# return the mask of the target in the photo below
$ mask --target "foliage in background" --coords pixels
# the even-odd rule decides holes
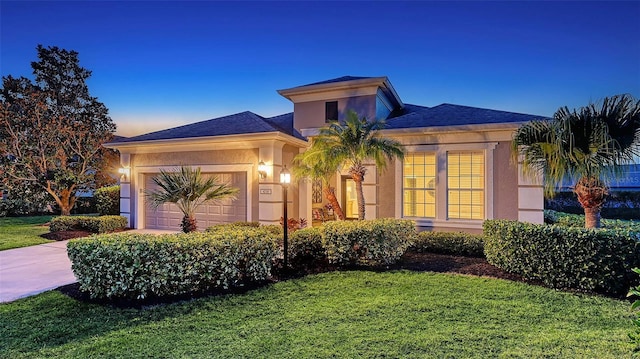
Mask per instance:
[[[482,235],[472,234],[461,232],[436,232],[422,231],[417,234],[416,238],[411,245],[411,249],[417,252],[426,252],[475,257],[484,257],[484,240]]]
[[[120,185],[114,185],[112,186],[102,187],[97,189],[94,193],[94,197],[96,198],[96,204],[97,210],[100,215],[120,215]]]
[[[573,182],[576,195],[585,212],[585,228],[596,228],[600,226],[600,209],[604,204],[608,190],[608,182],[619,175],[619,165],[634,163],[635,159],[640,156],[640,102],[629,95],[619,95],[603,99],[600,105],[592,104],[572,111],[565,107],[558,109],[552,120],[541,120],[528,122],[515,131],[512,143],[512,150],[514,161],[522,160],[523,169],[527,175],[543,175],[545,192],[549,196],[554,194],[556,189],[566,178],[570,178]]]
[[[88,231],[92,233],[105,233],[125,229],[127,226],[127,220],[124,216],[107,215],[105,216],[63,216],[51,218],[49,229],[52,232],[74,230],[81,230]]]
[[[23,216],[36,214],[51,213],[53,201],[47,192],[42,189],[41,187],[28,182],[9,182],[5,184],[4,189],[6,192],[3,199],[0,199],[0,217],[5,216]],[[0,198],[4,196],[0,192]]]
[[[630,269],[640,265],[640,233],[627,230],[598,230],[534,224],[503,220],[488,220],[484,222],[485,254],[488,262],[509,272],[517,274],[529,280],[540,281],[551,288],[571,289],[617,296],[623,295],[637,280]]]
[[[68,242],[68,252],[73,271],[79,282],[81,290],[89,292],[92,298],[124,298],[141,299],[151,296],[173,296],[182,294],[203,292],[218,288],[225,289],[251,282],[266,280],[270,276],[273,259],[278,251],[276,235],[264,229],[245,227],[221,232],[196,232],[185,234],[164,235],[119,233]]]
[[[640,220],[640,191],[611,191],[608,196],[606,201],[601,209],[601,214],[602,218],[619,219],[627,219]],[[545,201],[544,208],[567,213],[580,214],[584,214],[584,210],[581,206],[573,192],[556,192],[553,197],[545,196]]]
[[[348,169],[348,173],[355,182],[358,207],[358,218],[362,221],[365,217],[365,203],[362,185],[366,171],[365,162],[373,160],[380,171],[386,167],[387,160],[398,158],[403,159],[404,150],[400,143],[388,138],[382,137],[380,131],[386,127],[384,120],[368,120],[364,117],[360,119],[355,111],[349,110],[343,122],[334,121],[327,127],[320,128],[317,136],[313,137],[310,149],[295,157],[295,163],[300,167],[313,169],[317,168],[335,173],[339,171],[344,167]],[[311,170],[309,176],[314,174]],[[334,206],[337,204],[330,201]]]
[[[154,183],[158,186],[158,190],[146,191],[145,194],[149,200],[152,207],[157,208],[166,203],[172,203],[176,205],[184,215],[181,225],[181,227],[186,234],[197,230],[197,222],[195,216],[196,209],[206,202],[217,202],[226,199],[234,199],[239,190],[224,183],[220,183],[216,176],[206,178],[202,175],[199,167],[195,169],[188,166],[182,166],[179,170],[172,172],[161,170],[160,174],[153,178]]]
[[[289,218],[287,222],[287,227],[288,231],[293,232],[307,227],[307,223],[306,219],[302,218],[297,219],[293,218]],[[284,228],[284,217],[281,217],[279,222],[281,227]]]
[[[16,78],[8,76],[2,78],[0,105],[0,179],[10,187],[27,182],[39,187],[50,195],[60,208],[62,215],[69,215],[76,202],[76,192],[89,192],[96,187],[95,175],[101,165],[103,152],[102,143],[111,140],[116,127],[109,116],[106,106],[90,95],[86,82],[92,73],[79,65],[78,52],[38,45],[37,49],[39,61],[31,63],[36,83],[25,77]]]

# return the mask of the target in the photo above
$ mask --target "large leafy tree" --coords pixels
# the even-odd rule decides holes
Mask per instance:
[[[19,183],[28,182],[43,189],[53,198],[60,208],[62,215],[69,215],[76,201],[76,192],[95,189],[95,174],[100,166],[103,153],[101,144],[111,139],[115,130],[115,125],[109,116],[106,106],[90,95],[86,82],[92,72],[80,66],[77,52],[53,47],[46,48],[40,45],[36,48],[39,61],[31,63],[36,82],[24,77],[16,78],[9,76],[3,77],[0,101],[0,153],[2,164],[0,175],[3,182]]]
[[[512,144],[514,155],[522,160],[525,174],[543,176],[545,193],[552,196],[558,185],[568,178],[572,181],[577,198],[585,212],[585,228],[596,228],[600,226],[600,211],[606,199],[609,181],[620,175],[621,165],[633,163],[640,154],[640,102],[628,95],[617,95],[603,100],[598,104],[590,104],[579,109],[570,110],[566,107],[560,108],[551,120],[532,121],[523,125],[515,132]]]
[[[404,157],[404,150],[399,142],[382,136],[380,132],[385,126],[385,122],[379,119],[368,121],[365,117],[359,118],[355,111],[349,110],[344,122],[332,122],[329,126],[321,128],[318,135],[312,141],[311,147],[305,152],[300,154],[298,158],[303,165],[311,168],[318,167],[323,171],[339,171],[343,168],[348,168],[348,172],[355,184],[358,208],[358,218],[361,220],[365,218],[365,202],[362,184],[366,174],[365,162],[373,160],[378,168],[382,170],[386,167],[387,160]]]
[[[196,209],[205,202],[210,201],[214,202],[229,198],[233,200],[238,192],[237,188],[231,187],[227,184],[219,182],[218,178],[214,176],[206,178],[201,174],[201,168],[194,169],[188,166],[183,166],[177,171],[167,171],[161,170],[160,174],[153,178],[154,183],[158,186],[158,189],[146,191],[146,195],[149,200],[152,207],[157,208],[166,203],[174,203],[184,215],[181,226],[185,233],[192,232],[197,230],[197,222],[195,216]]]

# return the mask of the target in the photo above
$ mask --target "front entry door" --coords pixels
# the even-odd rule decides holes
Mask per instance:
[[[354,180],[348,177],[343,177],[342,182],[342,203],[341,203],[346,219],[358,219],[358,213],[357,200],[356,189]]]

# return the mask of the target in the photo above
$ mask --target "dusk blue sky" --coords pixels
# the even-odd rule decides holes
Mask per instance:
[[[90,92],[107,106],[120,134],[129,136],[249,110],[265,117],[293,111],[293,104],[277,94],[277,90],[343,76],[387,76],[405,103],[429,106],[448,103],[550,116],[561,106],[579,107],[613,94],[628,93],[640,98],[640,1],[614,2],[482,2],[367,2],[224,2],[202,1],[186,2],[148,1],[132,2],[102,1],[44,2],[3,0],[0,4],[1,24],[1,74],[32,77],[30,62],[36,60],[36,45],[57,46],[79,52],[81,65],[93,71],[89,84]]]

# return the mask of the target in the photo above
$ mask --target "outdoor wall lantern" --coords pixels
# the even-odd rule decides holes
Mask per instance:
[[[123,181],[127,181],[130,175],[130,168],[128,167],[120,167],[118,171],[121,175],[121,180]]]
[[[288,205],[287,197],[288,187],[291,182],[291,174],[287,169],[285,164],[280,173],[280,183],[283,188],[283,198],[284,202],[283,217],[284,218],[283,225],[283,230],[284,236],[283,240],[284,250],[284,272],[286,273],[288,266],[288,222],[287,203]]]
[[[261,160],[258,164],[258,171],[260,179],[265,179],[267,176],[267,165],[262,161]]]

